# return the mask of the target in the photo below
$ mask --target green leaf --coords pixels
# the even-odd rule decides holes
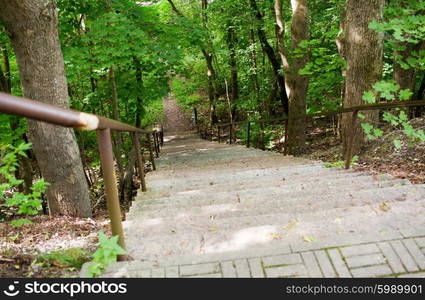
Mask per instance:
[[[375,137],[379,137],[383,135],[383,131],[381,129],[377,128],[373,130],[373,135],[374,133]]]
[[[372,103],[371,104],[376,102],[375,96],[373,92],[371,91],[367,91],[363,93],[362,99],[368,103]]]
[[[400,140],[396,139],[398,140],[394,140],[393,143],[396,149],[400,149],[402,146],[403,144]]]
[[[361,123],[361,126],[366,134],[370,134],[373,128],[373,125],[372,125],[368,123]]]
[[[403,89],[405,90],[400,90],[399,92],[399,96],[400,100],[406,100],[410,99],[413,94],[409,89]]]
[[[10,222],[12,226],[16,227],[20,227],[27,224],[33,224],[33,222],[27,219],[17,219],[19,220],[14,220]]]

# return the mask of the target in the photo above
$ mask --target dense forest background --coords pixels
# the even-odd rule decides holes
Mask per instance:
[[[170,92],[191,117],[196,110],[198,125],[209,128],[216,123],[289,116],[287,142],[283,124],[254,123],[252,141],[258,148],[282,150],[284,143],[289,154],[302,155],[309,151],[308,132],[312,127],[305,115],[368,103],[423,99],[425,88],[425,2],[412,0],[214,0],[172,0],[152,1],[106,0],[10,1],[0,0],[0,45],[2,61],[0,65],[0,91],[111,118],[143,128],[161,124],[164,99]],[[1,222],[18,219],[17,226],[32,221],[22,217],[46,213],[88,217],[102,205],[103,191],[95,133],[60,129],[0,113],[1,184],[0,188]],[[356,154],[367,139],[379,139],[391,126],[400,129],[404,137],[394,137],[393,150],[425,141],[424,131],[411,125],[410,119],[422,116],[420,107],[380,113],[364,113],[355,140]],[[133,179],[136,160],[130,137],[126,134],[114,134],[113,139],[122,205],[131,200],[136,183]],[[347,132],[350,128],[350,116],[326,119],[322,125],[331,129],[341,147],[345,148]],[[238,128],[236,139],[245,141],[245,128]]]

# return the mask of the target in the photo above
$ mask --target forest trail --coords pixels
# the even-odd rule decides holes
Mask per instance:
[[[186,116],[185,112],[180,108],[172,94],[170,93],[164,100],[163,105],[164,109],[164,113],[163,128],[166,133],[178,133],[190,131],[192,127],[190,119]]]
[[[139,193],[128,214],[124,223],[128,252],[135,261],[119,262],[108,267],[103,276],[120,277],[293,277],[300,276],[323,277],[352,277],[397,276],[425,276],[425,189],[423,185],[413,185],[407,180],[394,178],[389,175],[371,175],[355,171],[323,167],[321,162],[307,160],[237,145],[221,144],[202,140],[193,134],[166,135],[164,147],[157,164],[158,171],[147,174],[148,192]]]

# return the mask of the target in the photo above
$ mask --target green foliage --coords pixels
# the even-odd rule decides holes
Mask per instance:
[[[364,93],[362,97],[362,99],[368,103],[372,104],[376,102],[375,95],[372,91],[368,91],[364,92]]]
[[[383,131],[382,130],[378,128],[374,128],[374,126],[368,123],[362,123],[361,126],[363,129],[368,138],[372,140],[382,136],[383,135]]]
[[[341,160],[332,163],[328,162],[324,163],[323,166],[327,168],[345,168],[345,162]],[[351,160],[350,165],[351,166],[357,163],[357,162],[359,158],[356,154],[355,156],[353,156]]]
[[[14,227],[22,227],[24,225],[29,225],[33,223],[33,222],[27,219],[23,218],[21,219],[13,220],[9,223]]]
[[[195,105],[199,104],[202,99],[196,92],[198,88],[197,84],[184,78],[177,78],[177,77],[172,80],[171,85],[171,90],[174,96],[178,102],[183,108],[190,109],[194,107]]]
[[[400,86],[392,81],[380,81],[373,85],[374,90],[365,92],[363,95],[363,100],[374,103],[376,100],[374,95],[378,95],[387,100],[396,100],[397,98],[401,100],[408,100],[412,93],[410,90],[400,90]],[[398,116],[392,113],[387,111],[383,113],[383,120],[395,127],[400,127],[411,145],[416,142],[421,142],[425,141],[425,135],[423,130],[415,130],[412,125],[408,121],[409,119],[404,110],[397,109],[399,112]],[[378,128],[374,128],[374,126],[368,123],[362,123],[361,125],[368,139],[375,139],[382,136],[383,134],[382,130]],[[402,142],[399,140],[394,141],[394,146],[398,149],[402,146]]]
[[[1,161],[0,166],[0,174],[6,181],[0,184],[0,199],[5,199],[5,206],[15,208],[16,214],[21,215],[29,216],[37,214],[42,208],[42,201],[41,197],[47,188],[48,185],[43,178],[32,184],[31,193],[27,194],[17,191],[18,186],[23,183],[23,180],[17,179],[15,176],[15,172],[19,165],[18,160],[18,156],[26,156],[25,151],[31,148],[31,143],[20,143],[17,147],[10,144],[0,144]],[[23,225],[25,221],[15,222],[15,226]]]
[[[127,252],[118,245],[118,236],[114,236],[109,239],[103,232],[99,232],[99,247],[93,255],[93,261],[89,264],[88,269],[88,277],[94,277],[100,275],[103,269],[110,264],[116,261],[118,255],[123,255]]]
[[[90,260],[90,254],[86,250],[79,248],[72,248],[68,249],[53,251],[46,253],[39,254],[33,264],[39,265],[43,267],[55,266],[63,268],[72,268],[79,269],[82,265]]]

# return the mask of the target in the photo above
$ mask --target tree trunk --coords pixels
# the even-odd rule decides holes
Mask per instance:
[[[422,76],[422,79],[416,95],[416,99],[419,100],[423,100],[425,95],[424,96],[425,88],[425,72]]]
[[[141,120],[143,112],[143,103],[141,95],[141,93],[143,86],[143,81],[141,64],[139,60],[135,57],[133,59],[136,73],[135,75],[138,88],[138,92],[136,102],[136,111],[135,126],[140,129],[141,124]]]
[[[270,45],[267,39],[266,34],[263,28],[263,15],[260,11],[256,3],[256,0],[250,0],[250,4],[251,8],[255,14],[255,16],[259,24],[257,28],[257,32],[261,45],[269,60],[272,66],[273,72],[274,75],[278,84],[279,90],[279,97],[285,113],[288,114],[289,110],[289,102],[285,86],[285,77],[280,73],[281,66],[280,62],[276,56],[274,50]]]
[[[11,40],[18,62],[24,94],[28,98],[63,107],[68,107],[68,97],[63,58],[61,51],[58,34],[58,23],[56,3],[52,0],[41,1],[19,0],[0,0],[0,20],[5,26]],[[51,214],[60,214],[83,217],[91,217],[91,211],[88,187],[85,178],[79,151],[74,133],[71,129],[30,120],[28,123],[30,140],[33,144],[33,148],[42,175],[50,184],[46,194]]]
[[[383,47],[383,35],[368,27],[370,22],[375,21],[382,21],[383,14],[384,0],[347,0],[347,6],[345,24],[344,47],[347,66],[346,75],[346,82],[344,103],[344,107],[349,107],[363,104],[362,96],[365,91],[372,90],[372,85],[380,80],[382,71]],[[353,128],[351,124],[352,114],[343,114],[341,127],[343,141],[344,153],[347,153],[347,146],[348,138],[354,131],[353,144],[353,154],[357,153],[365,140],[365,136],[360,126],[359,121]],[[378,114],[374,111],[370,112],[364,112],[365,118],[364,122],[372,122],[376,121]]]
[[[233,25],[229,24],[228,23],[227,39],[227,43],[230,54],[229,55],[229,64],[231,71],[231,108],[232,106],[231,112],[233,121],[236,121],[236,107],[235,103],[239,97],[238,73],[235,44],[236,46],[236,34]]]
[[[281,58],[283,62],[286,78],[286,88],[289,98],[289,117],[287,131],[288,140],[286,144],[288,148],[287,153],[293,155],[300,155],[304,152],[305,144],[306,118],[306,100],[308,85],[308,77],[304,75],[300,75],[299,72],[309,60],[309,54],[304,52],[304,56],[293,58],[289,64],[285,54],[283,41],[284,35],[284,25],[281,13],[282,9],[282,5],[280,0],[275,0],[275,8],[276,22],[278,27],[277,34],[278,47]],[[301,42],[309,39],[309,26],[307,0],[291,0],[292,13],[291,34],[292,46],[292,50],[299,48]]]
[[[6,45],[0,45],[2,48],[2,56],[3,66],[0,66],[0,91],[6,92],[7,93],[11,93],[11,83],[10,68],[9,57]]]

